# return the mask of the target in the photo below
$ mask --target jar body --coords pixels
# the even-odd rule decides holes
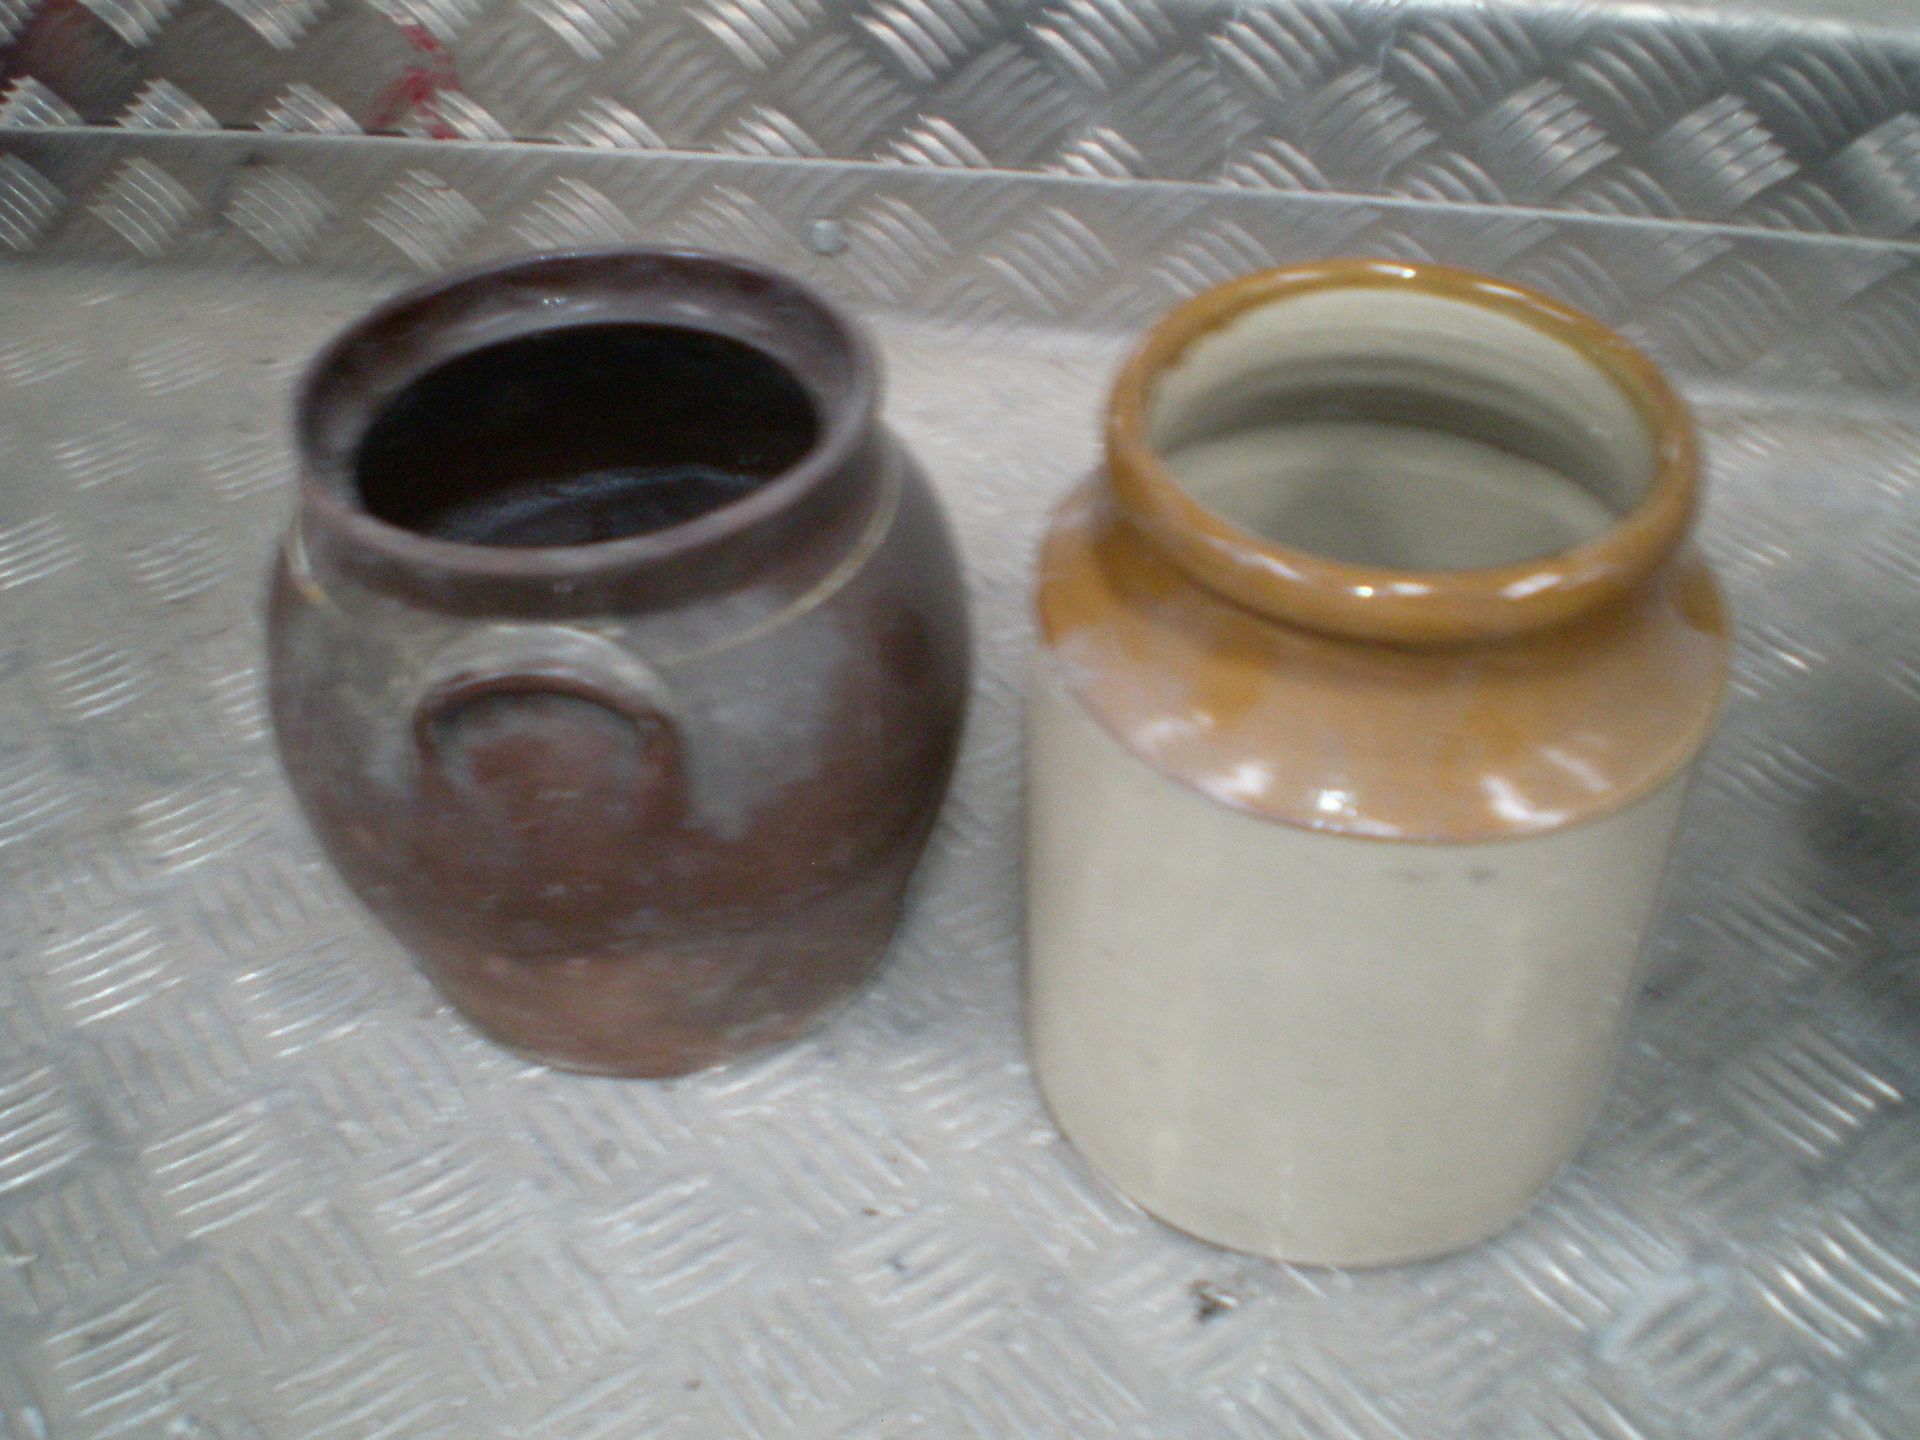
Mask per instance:
[[[924,477],[890,442],[877,510],[829,594],[759,601],[744,593],[706,599],[671,616],[671,634],[651,615],[594,614],[526,624],[509,616],[453,615],[372,591],[289,542],[275,568],[268,627],[273,721],[292,788],[336,867],[460,1012],[504,1046],[546,1063],[599,1073],[667,1076],[710,1065],[799,1034],[860,983],[884,948],[949,775],[965,695],[967,643],[961,582],[951,543]],[[658,781],[616,722],[578,699],[531,694],[476,701],[460,732],[424,755],[409,707],[437,656],[482,654],[491,637],[521,650],[623,652],[655,675],[672,713],[683,804],[655,803]]]
[[[1090,1162],[1152,1214],[1211,1242],[1301,1263],[1374,1264],[1422,1258],[1468,1245],[1505,1227],[1577,1147],[1603,1094],[1636,983],[1639,952],[1681,809],[1684,775],[1602,819],[1532,837],[1470,844],[1404,844],[1309,830],[1248,815],[1176,781],[1125,750],[1071,692],[1052,656],[1036,659],[1029,710],[1029,1025],[1036,1075],[1054,1117]]]
[[[300,508],[273,575],[267,624],[272,718],[288,779],[318,838],[346,881],[461,1013],[508,1049],[563,1068],[642,1077],[680,1074],[782,1042],[811,1026],[865,976],[885,947],[950,774],[968,684],[964,589],[951,539],[927,479],[878,421],[878,368],[862,333],[796,281],[748,263],[690,252],[611,249],[530,256],[433,283],[376,307],[321,353],[299,393]]]
[[[1581,1142],[1611,1074],[1687,784],[1725,686],[1730,637],[1717,584],[1688,540],[1699,474],[1690,418],[1651,362],[1595,322],[1517,286],[1436,266],[1336,260],[1248,277],[1194,297],[1155,327],[1119,374],[1108,415],[1106,465],[1057,508],[1039,553],[1028,759],[1028,1020],[1036,1079],[1063,1130],[1097,1168],[1149,1211],[1201,1238],[1293,1262],[1370,1265],[1439,1255],[1501,1230]]]

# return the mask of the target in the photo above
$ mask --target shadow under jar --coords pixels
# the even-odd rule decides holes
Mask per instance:
[[[747,263],[682,252],[622,251],[523,258],[435,283],[379,306],[320,354],[297,397],[300,507],[272,577],[268,625],[273,720],[291,786],[334,865],[458,1010],[505,1047],[561,1068],[647,1077],[680,1074],[790,1039],[854,989],[883,951],[950,774],[967,685],[968,643],[961,573],[926,479],[879,423],[877,365],[864,335],[799,283]]]
[[[1436,1255],[1508,1224],[1581,1141],[1611,1071],[1690,768],[1709,731],[1726,679],[1729,631],[1716,584],[1689,541],[1699,478],[1688,412],[1649,360],[1596,322],[1523,288],[1441,267],[1347,260],[1251,276],[1196,297],[1161,321],[1120,374],[1109,409],[1105,468],[1057,510],[1040,555],[1036,602],[1041,637],[1029,714],[1029,1025],[1038,1081],[1063,1129],[1090,1161],[1150,1211],[1202,1238],[1290,1261],[1370,1265]]]

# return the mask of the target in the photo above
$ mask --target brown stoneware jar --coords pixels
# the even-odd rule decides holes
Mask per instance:
[[[950,773],[968,676],[963,588],[949,535],[924,476],[879,423],[877,362],[863,333],[797,282],[748,263],[676,251],[609,251],[522,258],[431,284],[379,306],[321,353],[298,393],[299,509],[272,577],[269,623],[272,711],[288,777],[326,851],[350,885],[472,1023],[512,1050],[567,1069],[638,1076],[680,1074],[788,1040],[856,987],[885,946]]]

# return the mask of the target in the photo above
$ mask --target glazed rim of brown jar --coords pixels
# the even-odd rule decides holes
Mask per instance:
[[[1494,640],[1549,627],[1616,600],[1641,584],[1684,542],[1699,496],[1697,442],[1690,413],[1657,366],[1637,348],[1601,322],[1527,287],[1446,266],[1392,261],[1341,259],[1256,273],[1206,291],[1175,308],[1152,329],[1121,370],[1111,397],[1105,437],[1112,489],[1120,511],[1206,588],[1273,619],[1348,638],[1414,645]],[[1199,341],[1252,312],[1318,292],[1343,289],[1409,292],[1472,305],[1522,323],[1565,347],[1606,377],[1632,407],[1651,441],[1651,476],[1634,505],[1598,534],[1560,551],[1495,567],[1445,570],[1397,569],[1356,564],[1275,543],[1236,525],[1195,499],[1172,472],[1152,440],[1152,405],[1159,383]]]
[[[745,259],[685,249],[620,247],[533,252],[459,271],[391,297],[366,312],[318,352],[294,392],[302,506],[317,529],[338,541],[368,578],[406,592],[491,605],[505,595],[570,594],[610,577],[667,569],[689,589],[723,589],[726,576],[757,553],[777,553],[784,537],[842,510],[873,469],[858,462],[874,441],[880,384],[879,364],[865,332],[809,286],[786,274]],[[369,513],[358,488],[358,445],[384,407],[416,379],[479,349],[525,338],[603,322],[687,328],[738,342],[773,360],[798,382],[816,412],[813,442],[794,463],[738,497],[669,527],[581,544],[505,547],[427,535]]]

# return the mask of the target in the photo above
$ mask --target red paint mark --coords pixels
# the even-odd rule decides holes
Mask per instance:
[[[71,78],[89,63],[100,46],[96,28],[105,28],[105,24],[73,0],[42,0],[25,15],[11,40],[0,44],[0,85],[44,70],[54,72],[58,78]]]
[[[377,102],[368,127],[373,130],[392,130],[410,114],[419,116],[431,138],[443,141],[462,138],[439,108],[442,95],[460,93],[461,85],[452,56],[427,27],[416,22],[402,22],[397,27],[422,60],[406,66]]]

